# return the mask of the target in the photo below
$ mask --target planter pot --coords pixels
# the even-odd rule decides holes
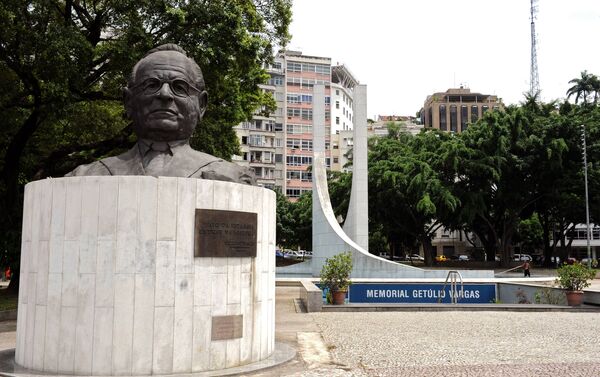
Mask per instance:
[[[335,291],[333,292],[332,293],[332,301],[333,305],[342,305],[345,303],[346,291]]]
[[[583,302],[583,296],[584,292],[582,291],[566,291],[566,295],[567,301],[569,306],[580,306]]]

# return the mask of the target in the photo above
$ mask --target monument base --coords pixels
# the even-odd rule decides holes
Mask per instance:
[[[133,176],[51,178],[30,183],[25,187],[18,322],[15,360],[18,365],[40,372],[76,375],[156,375],[201,372],[235,367],[267,359],[274,351],[275,194],[271,190],[233,183],[185,178]],[[210,257],[194,254],[196,209],[247,212],[257,214],[256,257],[216,256]]]

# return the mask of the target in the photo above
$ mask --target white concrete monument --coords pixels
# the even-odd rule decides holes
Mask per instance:
[[[150,375],[200,372],[244,365],[268,358],[274,350],[275,195],[273,191],[248,185],[203,179],[138,176],[86,176],[43,180],[29,183],[25,189],[16,358],[17,365],[46,373],[86,375]],[[228,257],[206,256],[211,250],[195,250],[195,233],[212,236],[229,232],[245,235],[248,230],[234,219],[226,223],[202,223],[207,210],[244,212],[256,215],[256,257]],[[242,241],[226,245],[232,250],[241,250],[249,246]]]

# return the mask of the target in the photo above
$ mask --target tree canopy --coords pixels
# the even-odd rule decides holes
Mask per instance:
[[[121,91],[133,66],[149,49],[164,43],[178,43],[202,68],[209,96],[209,105],[204,119],[192,141],[194,148],[228,159],[238,151],[238,142],[232,127],[240,122],[251,118],[256,109],[272,110],[275,102],[257,86],[268,79],[264,66],[272,60],[274,50],[285,45],[289,39],[288,28],[291,18],[291,0],[216,0],[205,2],[168,0],[124,1],[24,0],[7,0],[0,3],[0,107],[2,113],[2,137],[0,141],[0,191],[2,195],[0,229],[5,234],[14,235],[4,240],[4,249],[18,250],[22,185],[31,180],[51,176],[61,176],[80,164],[122,151],[132,145],[131,128],[123,114]]]

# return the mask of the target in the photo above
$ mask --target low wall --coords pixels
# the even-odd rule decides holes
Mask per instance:
[[[300,296],[301,294],[301,299],[308,313],[309,312],[319,312],[322,310],[323,302],[323,294],[320,288],[316,286],[311,279],[301,279],[301,289]]]

